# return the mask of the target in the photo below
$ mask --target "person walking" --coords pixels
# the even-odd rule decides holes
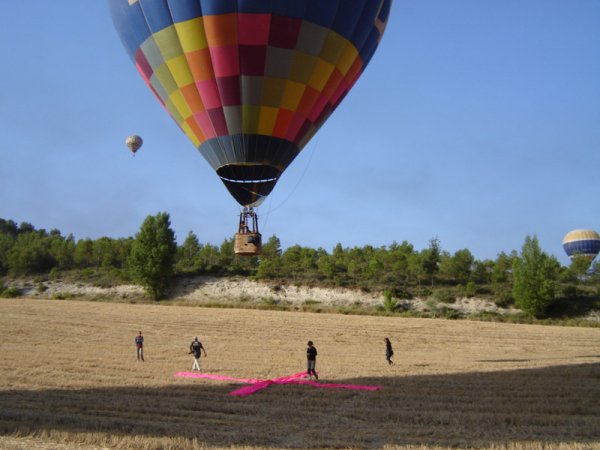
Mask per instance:
[[[194,362],[192,366],[192,370],[196,370],[201,371],[199,361],[201,357],[202,351],[204,352],[204,356],[207,356],[206,352],[201,342],[200,342],[196,336],[190,345],[190,350],[189,354],[194,354]]]
[[[137,360],[140,361],[144,362],[143,348],[144,338],[142,334],[142,331],[139,331],[139,333],[135,338],[135,343],[137,354]]]
[[[388,365],[392,365],[394,364],[392,360],[391,359],[394,353],[392,347],[390,340],[386,337],[384,340],[386,347],[386,360],[388,363]]]
[[[312,380],[312,375],[314,375],[315,379],[318,380],[318,375],[315,370],[316,362],[317,350],[312,341],[308,341],[307,346],[308,344],[307,351],[307,370],[308,378]]]

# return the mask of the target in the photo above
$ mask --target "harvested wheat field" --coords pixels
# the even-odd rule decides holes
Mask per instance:
[[[151,305],[29,299],[0,300],[0,448],[74,449],[105,448],[127,449],[264,448],[478,448],[511,449],[600,448],[600,329],[487,323],[477,322]],[[228,393],[242,385],[232,382],[172,377],[176,372],[190,370],[193,360],[187,348],[195,335],[203,342],[209,355],[201,360],[203,372],[234,377],[270,379],[304,370],[306,341],[313,340],[318,350],[317,367],[322,383],[347,383],[383,386],[376,392],[318,388],[307,385],[273,385],[248,397],[232,397]],[[145,337],[145,362],[137,362],[133,338],[141,329]],[[383,337],[389,336],[394,346],[396,365],[388,366],[385,360]]]

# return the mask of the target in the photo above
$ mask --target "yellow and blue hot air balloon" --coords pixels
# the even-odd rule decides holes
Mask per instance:
[[[371,59],[383,35],[388,19],[392,0],[107,0],[115,26],[128,53],[145,82],[163,106],[215,171],[231,194],[245,211],[259,205],[273,189],[281,175],[338,105],[356,82]],[[240,217],[240,226],[248,224],[246,217]]]
[[[578,229],[567,233],[563,239],[563,247],[567,255],[571,258],[577,257],[579,256],[584,257],[591,261],[597,256],[600,251],[600,235],[596,232],[592,230]]]

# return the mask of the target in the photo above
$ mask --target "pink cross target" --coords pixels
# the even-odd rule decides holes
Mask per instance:
[[[237,396],[248,396],[273,384],[301,384],[310,385],[319,388],[335,388],[370,391],[382,390],[382,386],[360,385],[332,383],[321,383],[306,379],[306,372],[301,372],[296,374],[268,380],[252,379],[235,378],[223,375],[219,375],[206,373],[184,372],[176,372],[173,377],[200,378],[218,380],[231,381],[249,384],[249,386],[245,386],[230,392],[230,395]]]

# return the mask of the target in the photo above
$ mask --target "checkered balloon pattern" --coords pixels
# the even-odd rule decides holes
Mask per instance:
[[[281,175],[354,85],[375,52],[386,27],[392,0],[108,0],[114,24],[126,49],[140,74],[155,96],[216,172],[235,199],[243,206],[257,205],[270,193]]]

